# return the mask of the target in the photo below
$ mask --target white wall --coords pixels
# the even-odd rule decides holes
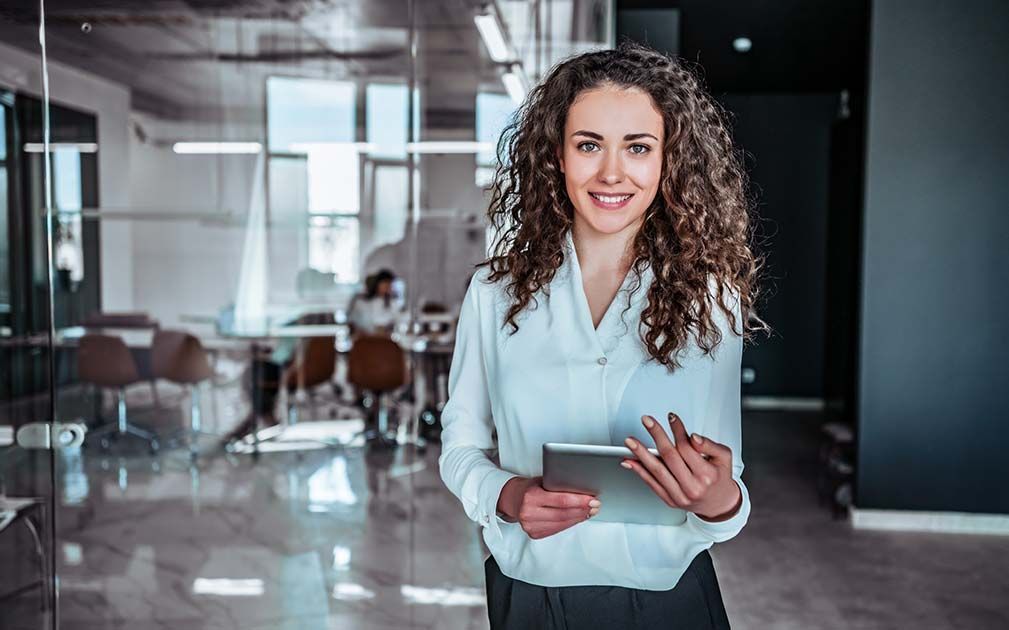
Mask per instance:
[[[49,78],[51,101],[96,114],[98,123],[99,201],[102,207],[126,208],[130,205],[128,124],[130,107],[130,92],[125,87],[90,74],[55,62],[49,62]],[[128,310],[133,308],[133,248],[130,230],[126,224],[101,222],[102,302],[104,310]],[[41,57],[0,43],[0,86],[42,97]]]

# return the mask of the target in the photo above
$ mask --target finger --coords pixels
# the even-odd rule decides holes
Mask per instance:
[[[668,492],[670,497],[677,498],[677,494],[684,499],[692,495],[697,488],[697,483],[690,475],[690,471],[674,448],[663,453],[664,457],[660,459],[654,455],[640,442],[631,436],[625,442],[634,454],[638,457],[637,462],[651,474],[652,479]],[[673,468],[666,466],[665,457],[669,457]]]
[[[548,522],[553,523],[569,521],[578,521],[585,520],[590,517],[590,508],[556,508],[536,506],[530,506],[520,510],[519,519],[524,522]]]
[[[694,478],[692,473],[671,441],[667,439],[659,448],[659,459],[632,438],[628,438],[626,443],[646,468],[659,483],[667,488],[676,483],[686,497],[699,496],[702,488],[700,481]]]
[[[682,492],[679,488],[667,488],[660,484],[648,470],[641,465],[640,461],[634,460],[623,460],[621,465],[635,472],[652,490],[660,499],[670,507],[684,507],[689,504]]]
[[[693,447],[682,420],[674,413],[670,412],[668,416],[669,424],[675,440],[677,449],[692,472],[696,476],[709,478],[713,477],[715,470],[713,465],[705,460],[703,455]]]
[[[554,492],[539,488],[531,493],[531,498],[535,504],[542,507],[559,508],[579,508],[586,509],[593,507],[592,502],[597,499],[591,495],[577,493],[563,492]]]
[[[534,539],[542,539],[556,534],[582,522],[583,521],[567,521],[563,522],[542,524],[534,524],[524,529],[529,536]]]
[[[694,450],[709,456],[712,461],[722,464],[732,464],[732,451],[729,447],[710,439],[695,433],[691,438]]]
[[[658,451],[662,452],[664,448],[673,448],[675,445],[657,420],[653,417],[649,415],[644,415],[641,419],[643,425],[651,436]]]

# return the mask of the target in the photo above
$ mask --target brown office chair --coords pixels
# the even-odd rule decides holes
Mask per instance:
[[[404,350],[392,339],[382,336],[361,335],[355,339],[348,358],[348,381],[360,389],[370,393],[372,397],[372,404],[366,406],[370,408],[369,429],[364,432],[366,440],[389,444],[396,441],[388,426],[388,394],[404,386],[409,380],[409,373]]]
[[[308,394],[313,414],[317,414],[315,395],[317,387],[329,384],[332,388],[336,362],[336,339],[332,336],[327,337],[311,337],[301,341],[293,363],[286,369],[283,379],[284,386],[288,393],[288,421],[290,425],[297,422],[297,410],[292,394],[301,390]]]
[[[117,397],[117,421],[101,426],[90,432],[91,436],[100,438],[103,448],[109,448],[110,439],[130,435],[145,440],[153,453],[159,448],[158,438],[154,433],[143,429],[129,422],[126,413],[125,388],[129,385],[139,382],[140,378],[135,361],[129,349],[120,337],[89,333],[81,337],[78,348],[78,375],[81,380],[100,388],[115,389]]]
[[[200,436],[216,436],[216,434],[202,430],[200,399],[200,385],[211,379],[214,373],[206,351],[197,337],[184,331],[158,330],[153,337],[151,352],[151,370],[154,378],[160,378],[187,387],[190,397],[190,420],[189,427],[181,430],[171,438],[173,444],[181,441],[183,437],[187,438],[192,457],[198,456],[197,443]]]

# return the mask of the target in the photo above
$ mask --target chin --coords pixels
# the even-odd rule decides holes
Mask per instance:
[[[627,213],[623,212],[600,212],[594,208],[587,213],[580,212],[581,216],[592,230],[599,233],[608,235],[620,233],[629,227],[638,223],[644,213],[642,212]]]

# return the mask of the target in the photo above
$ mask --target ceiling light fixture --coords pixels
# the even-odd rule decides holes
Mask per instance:
[[[426,142],[417,142],[407,143],[406,148],[409,153],[418,154],[472,154],[493,149],[493,143],[489,142],[457,141],[428,141]]]
[[[97,143],[50,142],[49,147],[49,151],[54,152],[58,150],[65,149],[76,150],[81,153],[96,153],[98,149]],[[43,143],[28,142],[24,144],[24,151],[28,153],[43,153],[45,149]]]
[[[491,58],[495,62],[504,62],[509,60],[511,56],[510,50],[505,38],[500,24],[494,14],[488,11],[474,16],[474,21]]]
[[[172,145],[173,152],[177,154],[256,154],[260,153],[262,149],[262,145],[257,142],[177,142]]]
[[[525,98],[528,90],[525,74],[520,65],[515,65],[507,72],[502,75],[502,81],[508,94],[517,105],[521,105]]]
[[[745,53],[749,52],[752,48],[752,41],[747,37],[738,37],[733,40],[733,47],[737,52],[741,53]]]

